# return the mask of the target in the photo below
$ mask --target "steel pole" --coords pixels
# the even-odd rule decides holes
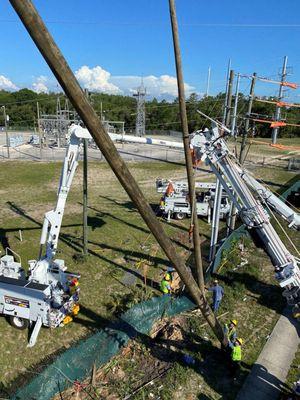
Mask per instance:
[[[239,157],[239,161],[242,165],[244,163],[246,156],[245,158],[246,140],[247,140],[249,127],[250,119],[254,97],[254,91],[257,77],[257,73],[255,72],[254,71],[252,78],[249,96],[248,108],[247,113],[247,117],[245,123],[245,127],[243,131],[243,135],[241,144],[241,148]]]
[[[10,157],[10,150],[9,141],[8,132],[8,128],[7,117],[5,104],[3,107],[2,105],[3,111],[4,120],[5,124],[6,138],[7,154],[8,160]]]
[[[235,97],[233,114],[231,128],[231,135],[235,137],[237,136],[235,132],[236,128],[237,113],[238,103],[239,92],[240,78],[240,74],[238,73],[237,77],[236,86]]]
[[[204,295],[204,281],[202,261],[200,236],[196,204],[195,185],[194,171],[190,147],[190,143],[185,98],[184,84],[180,46],[179,39],[178,26],[175,5],[175,0],[169,0],[170,15],[171,21],[176,68],[180,115],[183,134],[183,138],[185,157],[187,175],[190,200],[193,235],[194,252],[198,285]]]
[[[236,130],[237,111],[238,105],[239,90],[240,80],[240,74],[238,74],[237,77],[235,95],[234,108],[232,121],[231,128],[231,135],[235,137],[237,136],[235,132]],[[237,209],[235,206],[233,200],[231,203],[228,221],[227,234],[227,236],[231,234],[233,231],[235,227],[237,213]]]
[[[286,78],[286,73],[287,63],[288,57],[286,56],[285,55],[284,59],[281,76],[281,81],[282,83],[285,82]],[[278,126],[272,129],[272,144],[276,144],[277,142],[277,138],[279,130]],[[281,115],[281,108],[282,107],[276,106],[275,117],[275,121],[280,121]],[[283,95],[283,85],[280,85],[279,92],[278,101],[281,101],[284,96]]]
[[[209,95],[210,81],[211,71],[211,67],[209,67],[208,70],[207,82],[206,93],[205,97],[208,97]]]
[[[91,106],[74,75],[35,8],[30,0],[9,0],[18,15],[58,81],[85,124],[91,135],[104,156],[127,193],[137,208],[145,222],[156,239],[158,243],[174,266],[214,333],[221,342],[226,341],[222,328],[205,299],[192,275],[181,258],[177,253],[174,245],[164,231],[162,226],[156,218],[150,206],[130,172],[104,128],[97,115]]]
[[[38,127],[39,139],[40,155],[40,160],[42,160],[42,138],[40,124],[40,115],[39,104],[38,102],[36,103],[37,109],[37,115]]]
[[[209,257],[209,261],[212,262],[215,256],[217,248],[219,228],[222,193],[222,186],[217,177],[217,182],[216,186],[214,202],[213,207],[212,228],[210,248]],[[228,127],[230,123],[230,114],[232,99],[232,89],[234,77],[234,72],[235,71],[231,70],[227,72],[228,79],[226,87],[227,93],[226,91],[224,114],[222,123]]]

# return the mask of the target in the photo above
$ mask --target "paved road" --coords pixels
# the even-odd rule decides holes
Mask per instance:
[[[281,394],[289,370],[300,342],[299,338],[300,328],[299,322],[291,316],[287,308],[278,321],[269,339],[263,349],[252,369],[236,399],[237,400],[277,400]]]

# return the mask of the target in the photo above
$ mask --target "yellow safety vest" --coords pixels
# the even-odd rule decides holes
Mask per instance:
[[[234,346],[233,350],[232,351],[232,361],[241,361],[242,357],[241,350],[241,346]]]
[[[160,287],[162,292],[166,294],[167,294],[171,291],[168,288],[170,284],[169,282],[163,279],[161,282]]]

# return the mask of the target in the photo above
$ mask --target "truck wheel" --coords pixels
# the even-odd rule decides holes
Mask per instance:
[[[175,212],[175,217],[177,220],[181,220],[185,218],[185,213],[181,212],[177,212],[176,214]]]
[[[29,324],[29,320],[25,319],[15,316],[10,316],[10,324],[15,328],[20,330],[24,330],[24,329],[28,328]]]

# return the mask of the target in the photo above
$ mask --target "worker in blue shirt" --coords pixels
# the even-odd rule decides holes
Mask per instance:
[[[209,287],[207,290],[213,293],[213,304],[212,306],[215,313],[218,311],[222,298],[224,294],[224,290],[222,286],[219,285],[218,280],[214,280],[213,285],[214,286]]]

